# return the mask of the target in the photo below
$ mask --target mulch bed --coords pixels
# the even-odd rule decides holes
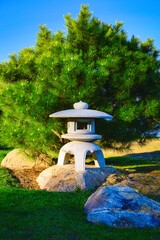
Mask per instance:
[[[12,175],[19,181],[20,185],[21,186],[26,189],[31,189],[40,190],[39,186],[36,180],[37,179],[39,175],[44,169],[34,170],[36,169],[28,169],[24,170],[12,170]]]
[[[142,194],[148,194],[150,193],[156,196],[160,194],[160,170],[156,170],[158,171],[153,171],[146,173],[139,173],[133,172],[132,176],[133,180],[135,180],[139,183],[141,183],[144,188],[140,190]],[[25,189],[31,189],[40,190],[40,188],[36,180],[37,179],[39,175],[44,169],[26,169],[24,170],[13,170],[11,171],[13,176],[19,181],[20,185],[21,186]],[[160,158],[160,151],[156,151],[154,152],[137,154],[134,154],[130,155],[130,157],[138,159],[138,158],[147,159],[153,159]],[[126,174],[127,175],[130,173]]]

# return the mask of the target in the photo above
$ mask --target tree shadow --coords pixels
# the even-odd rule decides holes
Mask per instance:
[[[154,151],[150,152],[144,152],[140,153],[128,154],[123,157],[127,157],[137,159],[143,159],[147,160],[154,159],[160,159],[160,151]]]
[[[157,171],[160,170],[160,151],[155,151],[153,152],[149,152],[132,154],[126,155],[122,157],[113,157],[107,158],[105,159],[106,163],[106,165],[112,166],[120,170],[123,170],[138,173],[149,173],[153,171]]]

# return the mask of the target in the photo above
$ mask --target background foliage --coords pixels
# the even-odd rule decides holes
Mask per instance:
[[[150,131],[159,129],[160,107],[159,103],[160,97],[160,61],[157,59],[158,55],[158,51],[154,46],[153,40],[149,39],[144,42],[133,36],[129,41],[126,34],[122,27],[123,23],[117,21],[115,25],[107,24],[92,16],[88,9],[88,6],[82,6],[79,14],[76,19],[72,19],[70,15],[65,16],[67,32],[67,34],[58,31],[54,34],[44,26],[40,26],[40,30],[37,37],[36,47],[30,48],[26,48],[22,50],[17,54],[10,55],[10,60],[0,64],[0,108],[2,112],[0,116],[1,125],[0,128],[0,142],[10,147],[17,147],[28,149],[32,152],[38,154],[42,152],[45,153],[61,146],[63,141],[59,135],[64,131],[66,126],[63,121],[48,118],[51,113],[65,109],[72,108],[73,103],[81,100],[89,103],[90,108],[101,110],[113,115],[114,121],[110,122],[102,121],[97,121],[97,133],[103,134],[103,141],[100,143],[105,147],[115,147],[115,143],[119,143],[118,148],[126,147],[133,140],[143,141]]]

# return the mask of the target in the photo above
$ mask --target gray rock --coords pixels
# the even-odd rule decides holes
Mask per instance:
[[[2,161],[1,166],[13,170],[34,169],[44,169],[50,167],[50,159],[45,157],[44,154],[42,154],[36,159],[34,159],[30,157],[24,152],[20,149],[14,149],[6,155],[6,156]]]
[[[71,192],[75,191],[78,187],[82,190],[93,189],[93,188],[101,186],[103,182],[105,182],[107,177],[111,174],[118,171],[115,168],[111,167],[98,168],[91,166],[87,168],[83,171],[75,171],[74,165],[72,164],[65,164],[67,165],[60,166],[56,165],[51,167],[47,169],[42,172],[41,173],[37,179],[37,181],[41,189],[50,191],[67,192]]]
[[[86,220],[96,223],[104,223],[109,226],[120,227],[156,227],[160,226],[160,203],[150,199],[140,194],[130,187],[109,186],[105,187],[101,187],[94,193],[89,197],[84,207],[85,210],[88,215]]]

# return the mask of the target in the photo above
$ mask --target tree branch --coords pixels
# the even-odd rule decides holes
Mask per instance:
[[[52,132],[58,137],[59,137],[61,144],[63,142],[63,138],[62,140],[61,136],[56,130],[52,129]]]

